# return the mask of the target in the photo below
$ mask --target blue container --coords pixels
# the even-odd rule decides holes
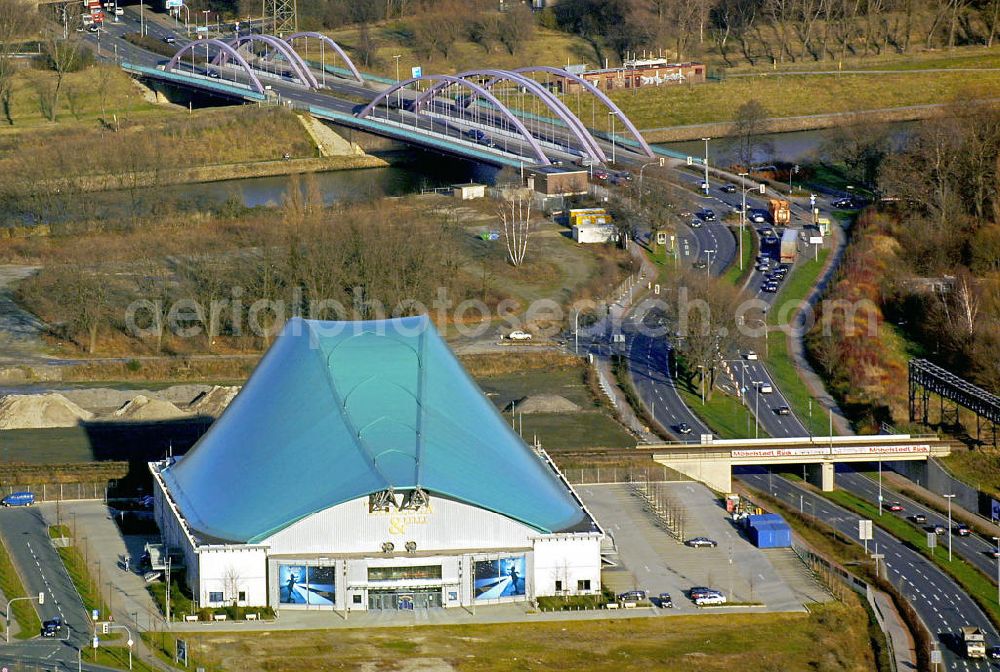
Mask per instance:
[[[783,522],[773,521],[764,521],[750,528],[750,537],[752,542],[759,548],[782,548],[791,546],[791,530],[789,526]]]

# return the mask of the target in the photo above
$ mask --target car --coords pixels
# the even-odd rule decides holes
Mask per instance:
[[[593,171],[593,177],[598,180],[604,181],[609,178],[609,174],[606,170],[600,169]]]
[[[675,426],[676,431],[680,434],[688,434],[692,433],[691,427],[686,423],[682,422]]]
[[[769,394],[773,393],[773,388],[771,384],[766,382],[758,382],[757,385],[758,391],[762,394]]]
[[[785,274],[779,271],[771,271],[767,277],[768,281],[775,282],[779,282],[783,280],[785,276]]]
[[[697,599],[706,595],[717,594],[722,594],[718,591],[704,586],[694,586],[689,589],[688,592],[689,597],[693,600]]]
[[[621,171],[614,174],[613,177],[619,181],[632,181],[632,174],[627,171]]]
[[[790,408],[786,405],[782,405],[784,406],[779,406],[774,409],[774,413],[778,415],[786,416],[791,414]]]
[[[916,524],[925,524],[927,520],[926,515],[918,513],[911,516],[911,520]]]
[[[659,594],[657,598],[658,603],[660,608],[673,608],[673,604],[671,596],[669,593],[664,592]]]
[[[679,214],[680,217],[685,218],[689,218],[693,216],[692,212],[688,210],[681,210]]]
[[[217,79],[221,78],[218,72],[214,70],[210,70],[206,73],[209,78]]]
[[[699,219],[695,218],[690,221],[690,227],[695,229],[699,228],[703,225],[701,220]]]
[[[904,510],[903,505],[897,501],[893,501],[885,504],[885,508],[889,511],[894,512],[900,512]]]
[[[987,655],[990,659],[995,660],[1000,660],[1000,646],[992,646],[987,649]]]
[[[61,616],[44,621],[42,624],[40,632],[40,636],[50,638],[57,637],[59,633],[63,628],[63,622]]]
[[[699,259],[692,264],[693,268],[701,270],[702,269],[706,269],[708,265],[706,261]]]
[[[469,129],[464,131],[464,135],[469,138],[473,140],[478,141],[486,138],[486,134],[482,131],[478,129]]]
[[[963,523],[959,523],[956,527],[956,533],[960,536],[968,536],[971,534],[971,530],[968,525]]]
[[[532,339],[532,334],[521,330],[514,330],[508,335],[508,339],[513,340],[518,340],[523,341]]]
[[[766,215],[762,211],[756,210],[752,210],[748,215],[750,220],[755,223],[765,223],[767,220]]]
[[[97,33],[99,32],[99,28],[96,24],[92,24],[87,27],[87,32],[93,33]]]
[[[124,9],[120,7],[116,7],[114,11],[115,16],[119,16],[119,17],[124,15]]]
[[[709,209],[703,209],[699,215],[703,220],[707,222],[711,222],[716,220],[716,216],[713,210]]]
[[[779,244],[779,240],[775,235],[771,235],[764,238],[763,242],[767,245],[771,245],[771,246]]]
[[[932,530],[935,534],[940,536],[941,535],[945,534],[946,530],[944,526],[940,525],[935,525]]]
[[[617,599],[621,602],[637,602],[646,600],[648,596],[647,591],[639,589],[626,591],[617,595]]]
[[[709,190],[709,183],[704,181],[702,181],[699,187],[701,191],[708,192]]]
[[[743,354],[746,360],[754,361],[758,361],[758,355],[755,351],[750,350]]]
[[[857,205],[852,198],[842,198],[832,202],[833,208],[842,209],[855,209]]]
[[[1000,558],[1000,550],[998,550],[994,548],[989,551],[986,552],[987,555],[993,558]]]
[[[776,293],[779,287],[777,283],[773,282],[768,282],[762,285],[762,291],[769,293]]]
[[[558,167],[560,167],[565,165],[565,161],[559,158],[555,158],[550,161],[550,165]]]
[[[766,264],[759,264],[756,266],[756,270],[761,273],[768,273],[770,270],[770,266]]]
[[[787,273],[790,269],[790,265],[786,263],[780,263],[775,269]]]
[[[725,193],[735,193],[737,189],[735,185],[729,184],[725,184],[719,189]]]
[[[726,604],[727,600],[725,596],[719,593],[709,594],[695,599],[695,604],[699,606],[709,606]]]
[[[695,537],[685,541],[685,545],[693,548],[706,547],[716,547],[719,543],[706,537]]]
[[[756,257],[756,262],[759,264],[769,264],[773,263],[773,259],[768,255],[761,254]]]

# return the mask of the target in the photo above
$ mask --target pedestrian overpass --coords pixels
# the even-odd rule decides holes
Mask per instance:
[[[720,492],[732,492],[732,470],[733,466],[799,464],[818,465],[818,485],[826,492],[834,489],[835,464],[843,462],[861,462],[919,460],[950,455],[950,445],[936,436],[884,435],[816,437],[802,437],[724,440],[705,435],[701,443],[672,443],[644,445],[643,449],[651,449],[653,460],[703,483]]]

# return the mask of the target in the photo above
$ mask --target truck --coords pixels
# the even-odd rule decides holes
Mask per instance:
[[[961,634],[965,649],[965,656],[970,659],[985,658],[986,656],[985,633],[982,628],[975,626],[966,626],[961,628]]]
[[[797,249],[798,229],[786,228],[782,235],[780,243],[780,263],[794,263],[797,255]]]
[[[28,491],[24,491],[20,492],[15,492],[4,497],[0,502],[4,507],[21,506],[29,506],[33,504],[35,500],[35,497],[33,493]]]
[[[782,226],[790,223],[790,202],[782,199],[769,199],[769,211],[773,223],[777,226]]]

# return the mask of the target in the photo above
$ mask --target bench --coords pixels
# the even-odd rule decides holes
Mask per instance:
[[[626,609],[635,608],[639,605],[635,602],[624,602],[623,604],[622,602],[622,607]]]
[[[215,614],[217,615],[213,615],[213,620],[218,622],[219,621],[226,621],[227,619],[227,615],[225,614]]]
[[[249,613],[245,615],[245,619],[248,621],[254,621],[258,620],[258,614],[256,613]]]
[[[186,615],[183,619],[187,622],[197,622],[200,618],[196,615]]]
[[[619,605],[616,603],[608,603],[605,605],[607,609],[618,609]]]

